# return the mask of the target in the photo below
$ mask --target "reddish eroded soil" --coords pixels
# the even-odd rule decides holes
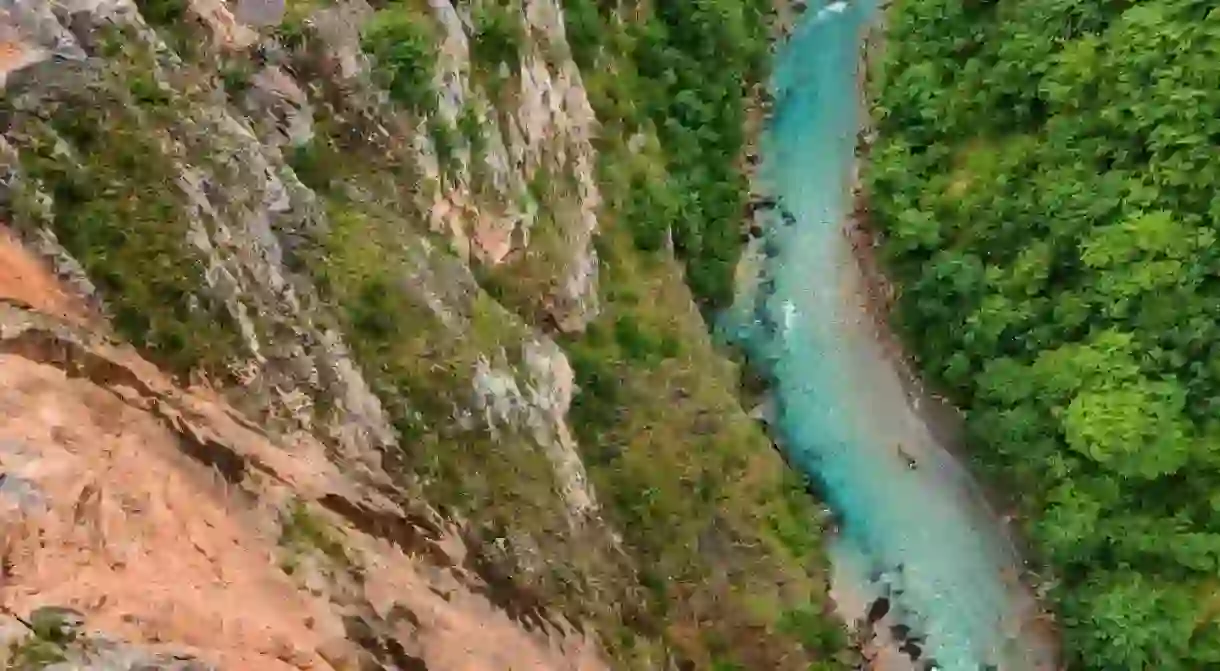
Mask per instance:
[[[241,519],[248,513],[237,507],[212,475],[177,450],[175,437],[155,420],[87,381],[69,379],[59,370],[14,356],[0,356],[0,469],[32,484],[46,508],[22,513],[9,506],[0,522],[1,550],[11,570],[0,588],[0,601],[17,613],[42,605],[69,605],[89,615],[89,624],[131,641],[168,642],[209,651],[224,668],[249,671],[300,668],[326,668],[315,650],[343,631],[320,603],[302,593],[274,567],[274,541],[247,528]]]
[[[0,299],[14,300],[44,313],[82,323],[88,313],[83,302],[65,292],[54,276],[42,261],[36,258],[19,244],[15,237],[4,225],[0,223]]]
[[[462,568],[465,549],[455,527],[430,533],[431,552],[409,547],[358,519],[365,514],[409,525],[410,516],[378,491],[390,486],[386,474],[337,460],[310,435],[271,436],[255,427],[210,390],[184,390],[129,348],[112,346],[85,329],[89,315],[12,236],[0,230],[0,508],[0,612],[27,613],[40,606],[67,606],[85,614],[87,628],[135,644],[186,651],[227,671],[354,670],[393,649],[402,668],[465,671],[605,671],[599,645],[556,616],[545,631],[527,629],[488,599],[480,579]],[[285,543],[286,511],[304,506],[317,531],[299,535],[307,547]],[[351,633],[352,617],[371,624],[376,640]]]

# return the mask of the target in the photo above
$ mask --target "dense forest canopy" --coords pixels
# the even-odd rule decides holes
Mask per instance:
[[[1048,572],[1073,669],[1203,669],[1220,665],[1220,371],[1220,247],[1217,243],[1220,206],[1220,11],[1214,3],[1191,0],[966,0],[902,0],[891,9],[883,70],[875,83],[875,116],[879,140],[872,150],[869,178],[873,216],[886,237],[884,249],[901,287],[899,317],[925,370],[963,405],[980,461],[1017,493],[1026,530]]]

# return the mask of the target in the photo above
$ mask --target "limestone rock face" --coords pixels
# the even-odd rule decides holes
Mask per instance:
[[[675,20],[647,2],[629,2],[607,17],[607,3],[560,0],[0,0],[0,656],[3,668],[190,669],[517,669],[700,668],[731,661],[744,668],[801,671],[820,659],[788,625],[819,610],[820,568],[809,551],[817,536],[767,441],[738,405],[738,372],[714,346],[671,246],[642,244],[637,227],[675,221],[685,183],[658,132],[660,85],[642,60],[636,28]],[[32,616],[73,613],[70,628],[33,626]]]
[[[551,617],[545,630],[532,634],[487,600],[483,580],[464,566],[467,552],[455,528],[426,507],[407,510],[392,500],[403,494],[344,463],[306,433],[273,439],[212,394],[186,392],[128,348],[114,346],[80,328],[21,307],[0,302],[0,546],[7,566],[0,601],[10,613],[0,621],[0,656],[12,669],[36,659],[57,660],[66,669],[238,669],[354,668],[363,659],[391,664],[416,659],[420,668],[602,669],[597,646],[561,618]]]
[[[187,224],[183,237],[205,264],[200,291],[223,306],[244,344],[227,363],[244,391],[243,407],[304,428],[328,433],[346,449],[372,460],[393,442],[388,422],[340,334],[318,311],[316,288],[290,266],[300,237],[328,230],[328,217],[314,193],[285,162],[314,139],[315,118],[334,102],[317,95],[319,87],[267,29],[284,8],[267,0],[193,0],[184,4],[184,21],[195,20],[193,37],[210,39],[220,60],[246,50],[254,56],[219,74],[245,77],[240,87],[194,99],[163,139],[175,188],[181,192]],[[404,159],[418,162],[421,189],[414,204],[425,211],[432,227],[449,235],[459,258],[473,265],[496,265],[531,252],[531,237],[538,206],[527,185],[543,172],[575,187],[556,191],[548,208],[563,215],[552,220],[543,288],[531,297],[561,330],[580,330],[597,312],[597,264],[592,242],[599,199],[593,173],[596,157],[590,144],[595,120],[571,58],[553,62],[565,40],[559,6],[553,2],[528,3],[518,9],[527,40],[521,54],[520,74],[507,81],[506,103],[473,82],[468,33],[473,30],[469,12],[440,1],[431,4],[440,41],[435,80],[438,92],[437,123],[455,125],[466,106],[480,114],[481,152],[458,146],[459,162],[442,177],[433,138],[393,124],[370,98],[368,58],[361,52],[360,30],[375,14],[365,2],[343,2],[303,18],[316,42],[307,62],[330,70],[350,104],[365,108],[376,133],[393,133],[415,145]],[[10,47],[4,70],[22,72],[9,90],[32,110],[66,85],[59,66],[44,62],[52,56],[84,61],[84,73],[98,73],[109,66],[97,43],[101,32],[161,55],[141,64],[164,92],[177,92],[183,68],[166,53],[165,29],[154,30],[129,0],[45,3],[13,1],[1,40]],[[75,258],[59,244],[53,226],[32,226],[21,231],[29,246],[54,259],[56,271],[104,302]],[[20,152],[6,142],[11,163],[19,163]],[[93,43],[96,61],[86,61],[85,42]],[[67,104],[88,104],[84,94]],[[53,210],[48,193],[40,197]]]
[[[285,13],[285,0],[238,0],[234,12],[235,18],[242,23],[253,26],[275,26],[281,22]]]
[[[594,173],[597,157],[591,143],[597,124],[577,66],[568,54],[562,12],[557,0],[531,0],[512,10],[524,27],[524,44],[517,63],[484,63],[482,67],[517,70],[499,99],[489,89],[474,82],[470,35],[476,30],[468,8],[458,9],[448,0],[430,2],[442,31],[435,85],[440,93],[439,114],[455,124],[464,109],[477,110],[485,150],[481,156],[466,154],[454,184],[435,193],[433,225],[459,238],[461,250],[479,262],[494,265],[530,251],[531,234],[539,223],[539,204],[528,188],[533,179],[564,175],[572,183],[556,191],[547,205],[563,217],[557,224],[560,246],[549,252],[554,264],[552,289],[538,300],[563,331],[580,331],[597,313],[597,258],[592,246],[601,201]],[[489,181],[494,199],[470,193],[475,178]],[[491,115],[498,107],[507,113]]]
[[[42,606],[71,606],[83,611],[91,648],[40,640],[80,668],[196,668],[115,642],[172,641],[225,668],[321,668],[390,647],[443,668],[502,668],[599,668],[597,647],[552,613],[543,637],[526,633],[495,603],[478,596],[482,574],[465,567],[469,540],[502,532],[463,521],[461,512],[404,511],[435,483],[401,461],[415,458],[414,431],[469,433],[506,460],[499,468],[529,462],[548,525],[596,546],[613,546],[567,420],[574,382],[564,351],[540,327],[578,332],[597,314],[595,119],[566,45],[561,9],[554,0],[508,6],[523,36],[513,62],[489,63],[475,55],[480,7],[434,0],[415,18],[435,45],[436,61],[428,77],[436,103],[412,110],[387,97],[383,55],[371,54],[366,38],[385,14],[362,0],[294,5],[280,0],[191,0],[138,4],[129,0],[0,1],[0,81],[11,121],[0,136],[0,304],[2,315],[0,499],[13,516],[4,518],[4,552],[19,559],[17,578],[0,589],[14,616]],[[293,548],[290,571],[283,561],[287,519],[298,509],[340,529],[344,558]],[[531,321],[489,299],[476,273],[528,273]],[[527,534],[504,532],[521,552],[500,557],[527,576],[545,576],[555,556]],[[435,374],[439,406],[403,383]],[[156,365],[108,345],[115,335],[150,353]],[[350,630],[352,604],[362,604],[363,644]],[[389,619],[409,598],[412,626]],[[396,342],[411,346],[391,362],[378,354]],[[76,572],[79,580],[53,585],[54,571]],[[409,316],[387,327],[376,320],[399,311]],[[25,385],[44,386],[45,393],[9,393]],[[515,642],[485,635],[500,626]]]

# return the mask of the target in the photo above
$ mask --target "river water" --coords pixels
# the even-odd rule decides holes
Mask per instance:
[[[751,266],[758,276],[744,278],[741,299],[726,318],[734,336],[772,376],[773,427],[794,465],[815,479],[842,523],[831,552],[835,567],[835,592],[842,612],[853,619],[875,595],[888,594],[894,607],[882,624],[903,623],[924,637],[918,665],[883,645],[874,669],[925,668],[930,657],[945,671],[976,671],[990,664],[1006,671],[1051,668],[1052,647],[1047,638],[1029,632],[1037,604],[1016,579],[1021,565],[1011,540],[966,471],[938,441],[892,356],[887,356],[862,300],[864,279],[843,230],[849,208],[855,135],[860,121],[857,68],[863,29],[877,14],[872,5],[837,2],[823,7],[811,7],[777,58],[774,77],[775,107],[763,145],[757,188],[778,198],[792,215],[786,224],[776,210],[767,215],[767,254]]]

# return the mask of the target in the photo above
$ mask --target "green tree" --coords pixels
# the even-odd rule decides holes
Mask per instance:
[[[1213,447],[1220,432],[1220,258],[1215,243],[1220,222],[1220,119],[1220,10],[1197,0],[1102,0],[1086,3],[1071,0],[917,0],[893,5],[884,60],[875,75],[874,116],[879,134],[866,171],[875,223],[886,233],[883,251],[901,291],[897,315],[928,376],[943,385],[965,409],[979,462],[1019,492],[1036,551],[1060,581],[1055,593],[1072,666],[1084,669],[1199,669],[1216,663],[1216,609],[1202,612],[1192,594],[1214,590],[1220,522],[1213,492],[1220,487],[1220,462]]]

